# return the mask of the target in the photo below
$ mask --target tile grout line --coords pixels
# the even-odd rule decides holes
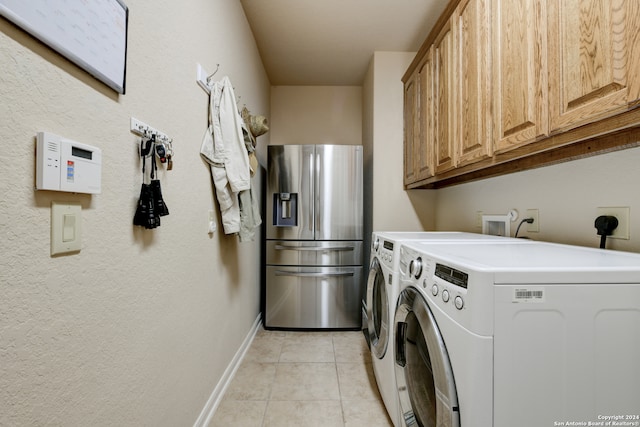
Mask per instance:
[[[335,334],[332,334],[332,344],[333,350],[334,366],[338,387],[339,398],[340,412],[342,419],[342,423],[344,427],[346,424],[346,417],[344,411],[343,397],[342,388],[340,380],[340,376],[338,370],[338,364],[337,362],[336,351]]]

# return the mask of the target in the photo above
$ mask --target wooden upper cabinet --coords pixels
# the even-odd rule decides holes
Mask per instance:
[[[404,184],[405,186],[417,181],[416,166],[417,163],[414,157],[416,153],[420,148],[419,133],[420,124],[419,115],[418,96],[419,86],[418,73],[414,72],[405,83],[404,88]]]
[[[436,119],[435,96],[435,88],[433,76],[434,71],[433,48],[429,50],[417,68],[419,83],[419,100],[418,98],[419,109],[420,135],[414,156],[416,162],[415,171],[417,180],[425,179],[434,175],[433,154],[436,138],[435,133]]]
[[[467,181],[640,145],[640,8],[640,0],[451,0],[403,77],[405,87],[405,185],[410,188],[437,188]]]
[[[547,62],[547,21],[546,0],[492,0],[493,94],[493,108],[494,120],[493,137],[496,153],[503,152],[529,143],[549,133]]]
[[[463,166],[492,156],[493,148],[491,132],[491,125],[492,119],[490,101],[490,87],[489,83],[490,61],[489,29],[490,3],[486,0],[462,0],[453,15],[454,37],[454,45],[456,49],[456,67],[454,72],[455,92],[455,137],[457,152],[457,166]]]
[[[548,3],[549,20],[550,112],[552,131],[564,130],[624,111],[640,97],[640,6],[638,0],[559,0]]]
[[[435,97],[434,101],[435,113],[435,126],[434,131],[436,142],[434,153],[435,170],[436,174],[452,169],[456,166],[455,151],[455,132],[454,128],[455,122],[454,114],[455,100],[454,71],[454,36],[450,18],[436,38],[433,45],[434,67],[433,81]]]

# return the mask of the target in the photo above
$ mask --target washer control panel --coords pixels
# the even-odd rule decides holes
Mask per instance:
[[[384,239],[376,238],[372,244],[372,248],[374,252],[377,256],[380,262],[389,268],[393,268],[394,243],[390,241]]]
[[[405,279],[414,282],[415,286],[419,286],[435,298],[433,300],[446,307],[452,307],[454,311],[461,311],[467,307],[465,299],[467,292],[469,279],[469,275],[465,272],[442,263],[436,262],[430,259],[426,259],[418,253],[410,253],[405,250],[402,254],[400,262],[401,268],[405,268],[404,275]]]
[[[463,262],[452,256],[447,256],[446,249],[449,245],[445,243],[434,243],[428,246],[429,251],[421,250],[421,245],[409,242],[404,242],[396,245],[400,292],[410,286],[419,290],[436,317],[444,315],[440,320],[450,319],[476,335],[488,336],[492,334],[494,329],[494,291],[495,283],[493,273],[480,270],[476,265]],[[439,248],[443,248],[443,256],[438,253]]]

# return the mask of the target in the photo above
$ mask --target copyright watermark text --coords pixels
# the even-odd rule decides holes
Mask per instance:
[[[615,426],[628,427],[640,427],[640,414],[632,415],[623,415],[616,414],[612,415],[598,415],[596,420],[579,420],[581,421],[574,420],[554,421],[553,426],[556,427],[572,427],[581,426],[587,427],[596,426],[611,427]]]

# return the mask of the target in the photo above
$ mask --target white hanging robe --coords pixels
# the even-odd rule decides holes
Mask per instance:
[[[236,104],[234,91],[229,78],[225,76],[219,81],[214,83],[211,88],[209,114],[209,126],[204,136],[200,152],[202,156],[210,165],[212,175],[221,212],[222,221],[225,234],[231,234],[240,232],[240,208],[238,198],[238,192],[250,189],[250,170],[248,154],[244,142],[241,125],[242,121]]]

